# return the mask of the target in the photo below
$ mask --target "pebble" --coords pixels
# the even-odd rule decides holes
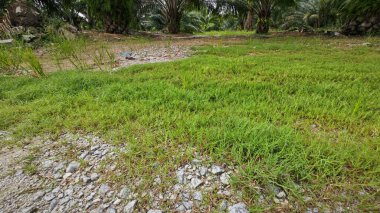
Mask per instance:
[[[229,213],[248,213],[250,212],[246,209],[246,205],[243,203],[239,203],[237,204],[236,204],[232,206],[229,207],[228,210]]]
[[[102,184],[99,189],[99,192],[101,195],[105,195],[110,189],[111,188],[107,185],[109,184]]]
[[[191,181],[191,187],[195,189],[196,188],[202,184],[203,182],[203,181],[197,178],[192,178]]]
[[[205,176],[207,173],[207,168],[202,166],[203,167],[200,167],[199,171],[201,176]]]
[[[136,204],[137,204],[137,200],[134,200],[130,202],[124,207],[123,212],[126,213],[132,213],[134,209]]]
[[[228,206],[228,202],[226,200],[222,200],[222,201],[219,206],[219,208],[221,211],[225,211],[226,210]]]
[[[224,168],[223,170],[220,166],[214,165],[211,167],[211,173],[215,175],[218,175],[223,173],[224,172]]]
[[[177,178],[177,180],[180,184],[184,183],[184,173],[185,173],[184,169],[179,169],[181,170],[178,170],[176,174]]]
[[[39,191],[35,193],[33,197],[33,201],[36,201],[43,197],[45,194],[45,192],[41,191]]]
[[[160,210],[151,210],[153,209],[150,210],[146,213],[162,213],[162,211]]]
[[[80,165],[80,163],[75,161],[72,161],[68,166],[66,169],[66,172],[69,173],[73,173],[78,170],[78,169]]]
[[[46,201],[50,201],[54,199],[55,197],[53,194],[49,193],[50,194],[46,194],[44,197],[45,202]]]
[[[63,176],[64,181],[65,180],[71,176],[72,176],[72,173],[65,173]]]
[[[58,204],[58,200],[56,199],[55,199],[51,201],[49,206],[49,210],[50,212],[54,210],[54,209],[57,205]]]
[[[283,191],[282,191],[276,194],[276,196],[277,198],[282,199],[286,198],[286,193]]]
[[[224,185],[228,185],[229,183],[230,176],[226,173],[224,173],[220,176],[220,180]]]
[[[99,175],[96,173],[92,173],[90,176],[91,181],[97,181],[95,180],[99,179]]]
[[[130,191],[128,187],[127,186],[123,186],[119,193],[118,192],[118,197],[125,199],[127,199],[129,197],[130,193]]]
[[[107,209],[107,213],[116,213],[116,210],[114,208],[110,207]]]
[[[90,183],[91,182],[91,178],[86,176],[83,176],[82,179],[83,183],[86,184]]]
[[[199,191],[195,191],[197,192],[194,192],[193,196],[194,200],[201,201],[202,201],[203,197],[202,193]]]

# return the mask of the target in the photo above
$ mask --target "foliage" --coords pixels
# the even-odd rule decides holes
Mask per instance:
[[[17,74],[21,74],[25,72],[29,73],[31,71],[33,76],[38,77],[45,76],[42,66],[39,60],[35,55],[33,51],[30,47],[26,47],[22,42],[17,42],[14,44],[9,46],[3,47],[5,46],[0,46],[0,73],[3,74],[12,75]]]
[[[95,23],[101,26],[105,27],[106,32],[115,33],[124,33],[128,32],[128,28],[133,21],[136,16],[137,11],[136,10],[136,0],[86,0],[87,5],[88,9],[88,15],[91,23]]]

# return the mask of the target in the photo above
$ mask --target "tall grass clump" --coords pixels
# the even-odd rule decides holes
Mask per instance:
[[[14,74],[19,71],[20,71],[23,58],[23,49],[18,46],[14,47],[15,46],[10,46],[4,47],[6,46],[0,46],[0,73],[3,74]]]
[[[41,77],[45,76],[42,66],[39,60],[34,53],[32,49],[28,48],[26,48],[23,52],[23,61],[25,65],[28,70],[32,71],[34,76]]]
[[[62,70],[62,62],[63,64],[65,59],[66,59],[78,70],[86,70],[90,67],[84,57],[85,55],[86,50],[87,46],[87,42],[85,39],[81,38],[70,40],[66,39],[62,37],[58,37],[54,39],[54,45],[53,50],[54,58],[59,69]]]
[[[99,70],[103,71],[108,70],[112,70],[116,65],[116,57],[114,53],[110,50],[109,45],[108,47],[105,43],[101,44],[96,46],[96,50],[90,55],[94,64]]]
[[[36,56],[31,48],[27,47],[21,42],[17,42],[14,45],[5,47],[0,47],[0,73],[5,74],[17,74],[25,72],[25,73],[30,74],[30,72],[33,76],[38,77],[45,76],[42,66],[39,60]]]

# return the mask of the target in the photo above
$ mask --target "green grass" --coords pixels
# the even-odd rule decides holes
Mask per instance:
[[[253,204],[256,200],[257,183],[264,187],[274,184],[284,187],[290,195],[291,202],[302,203],[302,195],[313,196],[315,200],[328,203],[337,201],[350,203],[358,201],[360,209],[378,208],[378,194],[380,179],[380,142],[379,138],[380,116],[380,54],[378,38],[366,39],[273,38],[248,41],[234,46],[212,46],[198,47],[195,57],[175,62],[134,66],[115,73],[102,73],[69,71],[49,74],[47,78],[37,79],[25,77],[0,77],[0,129],[12,131],[16,136],[23,137],[49,133],[58,134],[63,131],[77,131],[94,132],[119,144],[127,143],[130,151],[119,159],[128,168],[132,168],[130,176],[144,175],[154,177],[151,172],[161,173],[172,170],[172,166],[192,157],[194,150],[211,155],[216,161],[239,165],[240,172],[234,179],[236,188],[243,191],[246,202]],[[358,190],[366,190],[370,196],[364,198],[359,196]],[[178,147],[185,148],[185,156],[179,156]],[[370,47],[359,45],[368,41],[375,44]],[[160,167],[154,170],[151,165],[159,163]],[[307,189],[304,194],[299,186]]]

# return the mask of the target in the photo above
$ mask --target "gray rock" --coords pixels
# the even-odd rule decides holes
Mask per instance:
[[[191,201],[185,201],[187,202],[183,202],[183,206],[187,209],[185,210],[191,210],[193,207],[193,202]]]
[[[52,160],[46,160],[42,162],[42,166],[45,170],[46,169],[52,166],[53,162]]]
[[[55,199],[51,201],[49,205],[49,210],[50,212],[54,210],[54,209],[57,205],[58,204],[58,200],[56,199]]]
[[[96,173],[92,173],[90,176],[91,181],[96,181],[99,177],[100,176]]]
[[[220,176],[220,180],[224,185],[228,185],[229,183],[230,176],[226,173],[224,173]]]
[[[200,167],[199,171],[201,176],[205,176],[207,173],[207,168],[205,167]]]
[[[181,204],[177,206],[176,209],[177,212],[185,212],[186,210],[185,206]]]
[[[33,213],[38,211],[38,208],[34,206],[29,206],[31,207],[24,208],[22,211],[22,213]]]
[[[229,207],[228,210],[229,213],[249,213],[249,211],[247,209],[245,204],[243,203],[239,203],[237,204],[236,204],[232,206]]]
[[[42,198],[45,194],[45,192],[41,191],[36,192],[33,196],[33,201],[36,201]]]
[[[132,213],[137,203],[137,200],[134,200],[130,202],[124,207],[123,212],[126,213]]]
[[[99,189],[99,193],[103,195],[105,195],[110,189],[111,188],[107,185],[109,184],[102,184]]]
[[[79,158],[82,159],[86,158],[86,156],[87,156],[89,152],[88,151],[84,151],[80,156]]]
[[[83,183],[86,184],[90,183],[91,182],[91,178],[86,176],[83,176],[82,179]]]
[[[229,203],[225,200],[224,200],[220,203],[219,208],[222,212],[223,211],[227,210],[228,204]]]
[[[7,39],[3,40],[0,40],[0,44],[12,44],[14,40],[12,39]]]
[[[121,190],[120,191],[117,196],[120,198],[127,199],[130,194],[131,191],[130,190],[127,186],[123,186]]]
[[[224,168],[223,170],[220,166],[214,165],[211,167],[211,171],[214,175],[218,175],[223,173],[224,172]]]
[[[203,196],[201,192],[199,191],[195,191],[197,192],[194,192],[193,196],[194,200],[201,201],[203,200]]]
[[[78,169],[80,165],[80,163],[75,161],[74,161],[70,163],[66,169],[66,172],[69,173],[73,173],[78,170]]]
[[[109,207],[106,212],[109,213],[116,213],[116,210],[114,208],[110,207]]]
[[[160,210],[150,210],[146,213],[162,213],[162,211]]]
[[[203,181],[197,178],[192,178],[191,181],[191,187],[195,189],[196,188],[202,184],[203,184]]]
[[[63,176],[64,181],[65,180],[71,176],[72,176],[72,173],[65,173]],[[58,178],[57,177],[57,179],[58,179]]]
[[[50,194],[46,194],[44,197],[45,202],[46,201],[50,201],[54,199],[55,197],[52,193],[48,193]]]
[[[280,199],[282,199],[286,198],[286,193],[284,191],[280,191],[280,192],[276,194],[276,197]]]
[[[184,173],[185,173],[184,169],[179,169],[181,170],[178,170],[176,174],[177,178],[177,181],[181,184],[185,183],[184,182]]]

